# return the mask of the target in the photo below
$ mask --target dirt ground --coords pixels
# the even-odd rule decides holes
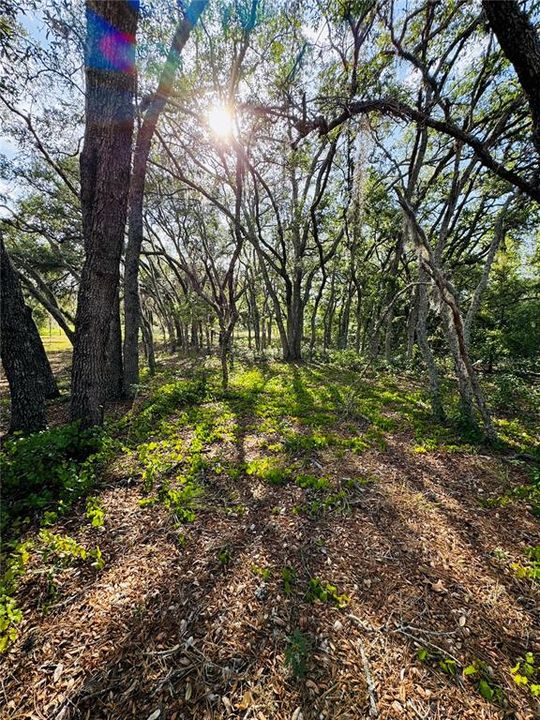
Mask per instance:
[[[354,489],[340,508],[312,516],[297,511],[310,492],[292,483],[276,486],[250,475],[232,479],[225,473],[207,472],[204,495],[194,522],[184,526],[181,540],[164,506],[141,507],[142,482],[127,461],[110,467],[98,495],[107,511],[104,528],[93,528],[76,510],[53,527],[87,546],[99,544],[107,564],[99,573],[85,566],[65,568],[56,579],[56,600],[44,603],[48,577],[36,567],[26,575],[19,595],[25,615],[18,640],[0,662],[0,718],[67,720],[71,718],[169,720],[240,718],[256,720],[304,720],[394,718],[429,720],[514,718],[523,720],[540,717],[538,702],[512,679],[511,669],[527,651],[540,655],[540,592],[531,579],[517,577],[510,564],[523,560],[523,548],[540,543],[538,522],[521,503],[490,507],[489,500],[526,481],[522,468],[506,459],[476,452],[414,452],[410,433],[399,431],[387,433],[386,447],[338,456],[326,447],[309,454],[313,471],[340,482],[352,478],[370,478]],[[244,415],[236,441],[220,440],[220,456],[241,463],[264,455],[257,418]],[[479,662],[491,686],[501,688],[501,700],[492,703],[480,695],[475,677],[463,676],[462,669]],[[313,577],[332,584],[348,598],[341,603],[310,599],[306,591]],[[290,657],[296,650],[301,667],[294,672]]]

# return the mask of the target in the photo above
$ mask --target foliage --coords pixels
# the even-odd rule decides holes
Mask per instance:
[[[92,487],[98,470],[111,453],[114,443],[103,431],[94,430],[81,431],[76,423],[47,430],[24,437],[7,438],[0,453],[0,467],[3,485],[3,499],[1,513],[1,527],[9,531],[11,524],[47,510],[63,512]]]
[[[328,582],[323,581],[317,577],[309,579],[309,587],[305,598],[310,602],[317,600],[323,603],[334,603],[338,608],[343,609],[350,603],[350,597],[345,594],[339,594],[336,586]]]
[[[501,703],[504,698],[503,689],[493,679],[493,673],[490,667],[482,660],[476,659],[463,669],[463,676],[473,681],[478,692],[485,700]]]
[[[144,440],[150,435],[159,434],[161,420],[178,412],[183,408],[193,406],[203,401],[206,396],[207,390],[206,379],[202,377],[195,380],[177,380],[162,385],[155,389],[141,409],[134,412],[131,417],[127,417],[124,422],[129,424],[129,439],[133,441]]]
[[[540,545],[530,547],[525,550],[525,554],[528,559],[525,564],[517,563],[512,563],[511,566],[518,578],[523,578],[530,579],[533,581],[540,581]]]
[[[293,590],[293,586],[296,582],[297,576],[295,569],[289,566],[286,566],[281,569],[281,575],[283,590],[285,595],[287,596],[291,595]]]
[[[36,549],[46,563],[52,562],[60,567],[68,565],[78,561],[89,561],[92,566],[98,570],[103,569],[105,563],[99,546],[89,550],[78,542],[73,538],[64,534],[57,534],[53,533],[44,527],[38,534],[39,543],[36,547]]]
[[[520,686],[527,688],[531,695],[536,698],[540,697],[540,666],[537,662],[533,652],[526,652],[523,658],[519,658],[515,665],[511,670],[511,675],[515,683]]]
[[[106,513],[105,508],[98,497],[88,497],[86,503],[86,517],[90,520],[92,527],[103,527]]]
[[[296,679],[304,678],[307,672],[307,667],[310,654],[312,649],[312,645],[310,637],[297,628],[289,638],[285,652],[285,665],[290,668],[293,675]]]

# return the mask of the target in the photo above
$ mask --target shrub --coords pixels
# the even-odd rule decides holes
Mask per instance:
[[[24,437],[14,437],[6,440],[0,453],[0,470],[3,486],[3,496],[0,514],[0,528],[3,532],[15,521],[32,516],[48,509],[63,509],[70,506],[75,500],[86,494],[93,484],[97,467],[104,460],[111,448],[111,439],[96,429],[82,431],[76,423],[43,431]]]

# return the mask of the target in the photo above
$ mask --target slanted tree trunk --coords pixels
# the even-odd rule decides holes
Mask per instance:
[[[37,328],[33,320],[31,310],[26,305],[18,278],[4,246],[3,238],[0,231],[0,352],[3,365],[9,385],[11,405],[10,432],[20,431],[31,432],[42,429],[46,426],[45,398],[57,396],[59,393]]]
[[[153,138],[159,118],[169,98],[180,61],[180,54],[192,30],[207,4],[208,0],[193,0],[182,19],[177,26],[170,49],[163,68],[158,87],[145,113],[137,138],[134,156],[129,202],[129,231],[125,262],[124,289],[125,326],[124,347],[124,391],[130,395],[132,386],[137,386],[139,378],[138,336],[141,316],[138,281],[140,255],[143,238],[143,206],[147,164]]]
[[[528,99],[533,125],[533,142],[540,157],[540,38],[533,25],[516,0],[483,0],[482,4],[490,25],[504,53],[512,64],[518,76],[521,85]]]
[[[86,0],[87,34],[85,57],[86,96],[84,144],[80,160],[81,182],[81,203],[85,256],[78,296],[72,375],[71,416],[85,427],[102,423],[102,405],[106,374],[106,354],[110,323],[119,282],[119,267],[126,222],[134,116],[135,64],[135,36],[138,18],[138,2],[127,0]]]
[[[439,422],[445,421],[445,413],[442,400],[439,375],[434,356],[431,350],[427,337],[427,325],[428,301],[426,284],[428,277],[426,272],[420,267],[419,276],[419,282],[424,283],[418,286],[417,320],[416,329],[416,334],[418,345],[425,363],[429,380],[432,411],[434,418]]]

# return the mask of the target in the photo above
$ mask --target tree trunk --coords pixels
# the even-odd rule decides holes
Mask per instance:
[[[2,234],[0,233],[0,353],[9,386],[11,405],[10,432],[20,431],[31,432],[43,429],[46,425],[45,397],[58,396],[58,392],[38,330],[32,318],[31,310],[25,305],[24,298],[18,278],[4,246]]]
[[[119,400],[123,398],[122,348],[119,287],[117,290],[111,317],[106,354],[106,385],[103,400]]]
[[[531,22],[516,0],[483,0],[483,9],[504,53],[513,66],[517,74],[521,85],[528,99],[533,125],[533,142],[540,157],[540,38]]]
[[[431,403],[433,416],[439,422],[445,421],[445,412],[443,407],[439,376],[434,357],[427,338],[427,324],[428,302],[426,284],[418,285],[418,308],[416,332],[417,340],[420,349],[427,369],[430,387]],[[427,272],[421,268],[419,272],[419,282],[423,283],[427,282]]]
[[[138,18],[138,3],[127,0],[86,0],[87,34],[85,57],[86,97],[84,146],[80,158],[82,219],[85,254],[78,297],[72,376],[71,417],[86,426],[102,423],[102,404],[106,373],[106,353],[110,322],[119,282],[119,267],[126,222],[134,115],[133,102],[135,86],[135,36]]]
[[[189,37],[191,31],[207,4],[208,0],[193,0],[182,19],[177,26],[169,52],[163,68],[158,87],[144,116],[137,138],[134,156],[129,202],[129,230],[125,261],[124,292],[125,326],[124,353],[124,389],[128,395],[131,391],[131,387],[138,384],[139,376],[138,339],[141,312],[140,307],[138,280],[140,253],[143,239],[143,210],[144,192],[148,159],[153,138],[159,118],[169,98],[180,59],[180,54]]]
[[[143,340],[146,352],[146,357],[150,374],[150,375],[154,376],[156,369],[154,342],[153,337],[152,322],[150,318],[146,319],[143,313],[141,317],[142,321],[142,328]]]

